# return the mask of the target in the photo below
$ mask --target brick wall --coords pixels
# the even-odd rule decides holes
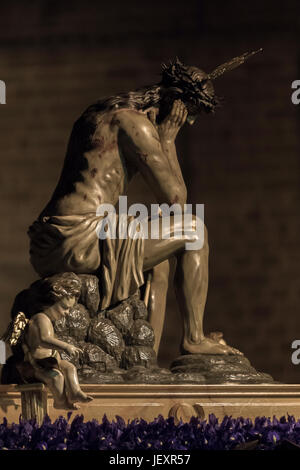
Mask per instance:
[[[188,63],[201,66],[208,71],[229,58],[250,49],[264,47],[264,53],[215,82],[216,92],[226,98],[223,106],[213,117],[205,116],[192,128],[184,129],[178,139],[178,146],[191,203],[205,203],[205,216],[210,236],[210,286],[205,323],[206,330],[222,330],[228,342],[243,350],[256,367],[272,374],[280,381],[297,382],[300,370],[290,362],[292,340],[300,337],[300,322],[298,312],[300,301],[300,215],[299,108],[290,104],[291,82],[300,78],[299,59],[299,5],[297,1],[212,2],[195,0],[164,2],[152,1],[150,6],[138,1],[105,3],[91,0],[84,3],[77,1],[16,0],[0,7],[0,79],[7,83],[7,104],[0,106],[1,203],[0,260],[0,302],[1,314],[0,331],[4,331],[13,297],[36,277],[28,261],[27,228],[47,201],[58,178],[72,124],[85,107],[99,97],[157,81],[160,63],[177,55]],[[166,364],[178,353],[179,333],[173,329],[179,314],[171,289],[167,319],[160,356],[161,363]]]

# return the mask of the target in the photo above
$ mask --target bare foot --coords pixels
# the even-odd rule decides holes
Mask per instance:
[[[66,410],[78,410],[79,408],[79,407],[70,402],[66,399],[62,400],[54,400],[53,405],[53,406],[55,409]]]
[[[72,410],[79,410],[80,408],[80,406],[75,404],[75,403],[68,402],[68,406],[69,408],[67,409]]]
[[[194,343],[190,343],[185,340],[183,344],[182,349],[183,354],[211,354],[230,355],[228,354],[235,355],[243,355],[243,353],[238,350],[220,342],[207,337],[205,337],[202,341],[196,344]]]
[[[207,335],[207,338],[209,338],[221,344],[225,345],[227,344],[223,338],[223,333],[218,331],[216,332],[212,332]]]
[[[210,332],[212,333],[208,334],[208,338],[210,338],[216,341],[220,344],[227,346],[231,349],[233,355],[244,355],[241,351],[233,347],[229,347],[225,340],[224,340],[222,332]]]
[[[69,397],[69,401],[73,403],[76,402],[87,403],[93,400],[93,397],[90,396],[81,391],[79,391],[76,393]]]

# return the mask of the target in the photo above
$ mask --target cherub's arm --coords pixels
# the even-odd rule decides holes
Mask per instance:
[[[131,159],[153,191],[159,204],[166,203],[170,205],[174,203],[179,203],[182,207],[186,200],[186,190],[183,179],[178,178],[178,172],[174,171],[173,163],[163,151],[159,134],[147,117],[139,112],[125,110],[127,111],[118,113],[119,129],[119,143],[126,156]]]
[[[53,327],[50,319],[44,313],[40,313],[35,315],[32,319],[34,322],[39,334],[40,346],[46,348],[51,348],[60,351],[64,351],[71,355],[76,354],[77,349],[79,354],[80,350],[72,345],[71,345],[56,338],[53,333]]]

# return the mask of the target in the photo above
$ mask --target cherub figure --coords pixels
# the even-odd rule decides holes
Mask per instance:
[[[21,376],[26,380],[30,374],[31,378],[46,384],[52,392],[54,400],[54,407],[60,409],[76,409],[80,408],[74,403],[91,401],[92,397],[85,394],[81,389],[78,379],[76,367],[69,361],[61,359],[59,351],[64,351],[70,356],[78,357],[83,352],[78,348],[56,338],[52,322],[62,318],[74,305],[79,297],[81,286],[80,278],[72,273],[64,273],[37,281],[29,289],[33,314],[20,312],[14,317],[3,339],[13,346],[21,345],[24,353],[24,361],[18,367]]]

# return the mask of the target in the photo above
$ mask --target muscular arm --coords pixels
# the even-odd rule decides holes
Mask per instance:
[[[167,157],[168,159],[173,172],[177,179],[180,185],[182,185],[185,189],[185,193],[186,191],[185,183],[184,181],[180,165],[179,164],[176,149],[175,143],[176,142],[167,140],[168,141],[162,141],[162,149],[164,153]]]
[[[180,184],[185,185],[180,166],[178,160],[176,149],[175,142],[176,137],[180,129],[183,125],[187,117],[187,110],[185,106],[181,100],[175,100],[173,104],[172,108],[170,112],[165,118],[157,127],[158,132],[159,134],[163,152],[167,157],[173,172],[176,176]]]
[[[178,176],[178,171],[176,171],[174,166],[172,149],[167,142],[164,152],[159,134],[153,125],[145,115],[132,110],[118,113],[119,128],[119,143],[122,151],[127,158],[131,159],[153,191],[157,199],[158,203],[166,203],[170,205],[176,203],[183,205],[186,201],[186,190],[183,179]],[[168,155],[166,151],[167,147],[171,153]]]

